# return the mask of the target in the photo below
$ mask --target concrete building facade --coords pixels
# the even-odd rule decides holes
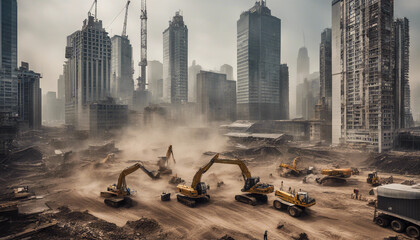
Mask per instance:
[[[19,121],[23,124],[23,128],[26,129],[36,130],[41,128],[42,122],[42,95],[40,86],[40,82],[41,74],[29,70],[29,64],[23,61],[18,71],[18,111]]]
[[[395,49],[394,48],[395,60],[395,127],[397,130],[401,128],[409,128],[414,126],[414,122],[413,117],[411,111],[411,107],[410,100],[411,102],[409,79],[409,50],[410,44],[409,25],[409,21],[406,17],[401,19],[396,19],[394,22],[394,32],[393,36]]]
[[[0,112],[16,114],[18,111],[18,83],[16,70],[17,66],[17,32],[18,34],[17,25],[17,0],[2,0],[0,4],[1,21],[0,28],[0,38],[1,42],[0,57],[1,62],[0,67]]]
[[[220,68],[220,73],[225,74],[226,74],[227,78],[227,80],[235,80],[233,74],[233,68],[232,66],[227,64],[223,64]]]
[[[204,120],[209,122],[214,121],[234,121],[236,118],[236,82],[232,80],[226,80],[226,74],[222,74],[213,72],[204,71],[200,71],[197,75],[197,100],[198,112],[203,116]]]
[[[352,146],[365,147],[372,150],[381,152],[391,149],[393,145],[393,137],[395,123],[393,77],[393,46],[392,39],[394,0],[365,1],[353,0],[334,0],[332,8],[332,69],[333,79],[332,83],[333,93],[332,107],[333,115],[333,144],[343,143]]]
[[[169,103],[184,103],[188,102],[188,29],[184,22],[183,17],[178,10],[169,25],[169,26],[163,33],[163,101]]]
[[[134,73],[132,54],[132,47],[130,41],[127,36],[122,36],[116,35],[111,38],[111,43],[112,47],[111,52],[111,77],[110,82],[111,96],[116,99],[121,103],[126,104],[132,103],[132,100],[134,88],[133,72]]]
[[[331,56],[332,52],[332,44],[331,29],[327,28],[321,33],[320,54],[320,101],[327,106],[328,109],[326,117],[327,121],[331,122],[332,117],[331,113],[332,95],[332,60]]]
[[[279,82],[280,77],[281,37],[281,19],[271,15],[271,11],[266,5],[266,1],[257,1],[251,9],[242,13],[237,23],[237,103],[238,119],[249,120],[261,120],[280,119],[280,89]]]

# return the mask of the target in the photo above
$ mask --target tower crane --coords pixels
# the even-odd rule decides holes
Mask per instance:
[[[143,91],[141,90],[145,90],[146,84],[146,76],[147,56],[147,13],[146,0],[141,0],[141,13],[140,17],[141,21],[141,50],[140,54],[141,56],[141,60],[139,63],[141,74],[138,79],[138,90]]]
[[[89,10],[88,15],[89,16],[90,16],[93,14],[91,13],[94,6],[95,6],[95,12],[94,17],[95,15],[95,20],[97,20],[97,0],[94,0]]]
[[[126,9],[125,16],[124,20],[123,29],[121,36],[125,36],[125,37],[127,36],[126,31],[127,23],[128,13],[128,9],[130,2],[130,0],[127,0],[126,7],[125,7]]]

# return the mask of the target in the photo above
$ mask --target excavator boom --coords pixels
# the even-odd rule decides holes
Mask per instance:
[[[244,178],[244,180],[251,178],[251,174],[249,170],[243,161],[238,159],[227,159],[217,158],[216,160],[215,158],[215,163],[228,164],[238,165],[240,168],[242,172],[242,174]]]
[[[172,146],[173,145],[169,145],[166,155],[166,160],[168,165],[169,161],[169,159],[172,155],[172,158],[175,164],[176,162],[176,161],[174,157]]]
[[[218,159],[219,154],[216,154],[207,164],[199,169],[194,176],[193,179],[191,186],[193,188],[194,188],[201,182],[201,178],[204,173],[207,172],[214,163],[216,159]]]

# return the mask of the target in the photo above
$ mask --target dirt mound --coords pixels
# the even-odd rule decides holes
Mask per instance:
[[[150,234],[158,232],[160,229],[161,231],[161,227],[157,221],[153,219],[143,218],[140,219],[136,221],[128,221],[125,225],[131,228],[137,233],[146,234]]]
[[[235,239],[227,235],[223,236],[224,237],[217,239],[220,240],[235,240]]]
[[[368,166],[385,172],[401,174],[416,174],[416,175],[420,174],[420,155],[418,155],[407,153],[395,153],[391,152],[391,153],[376,154],[376,153],[371,154],[366,162]]]

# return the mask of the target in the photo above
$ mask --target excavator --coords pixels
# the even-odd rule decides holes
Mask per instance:
[[[260,183],[260,177],[253,177],[245,164],[243,160],[235,159],[225,159],[219,158],[219,154],[216,154],[206,165],[198,170],[193,179],[191,187],[183,185],[178,185],[177,189],[179,193],[177,196],[178,201],[190,207],[194,207],[197,200],[195,199],[205,199],[207,202],[210,198],[206,191],[207,189],[205,183],[201,182],[201,177],[203,173],[207,172],[210,167],[215,163],[226,164],[231,164],[238,165],[242,171],[242,175],[244,179],[244,187],[240,190],[246,194],[244,194],[235,196],[235,200],[255,206],[258,202],[267,203],[267,194],[274,192],[274,186],[269,184]]]
[[[172,155],[172,159],[175,165],[176,163],[172,149],[172,145],[169,145],[168,149],[166,153],[166,156],[159,157],[158,163],[157,164],[159,168],[159,170],[158,170],[161,175],[167,175],[172,174],[172,170],[169,167],[169,160],[171,157]]]
[[[107,191],[100,193],[100,196],[105,198],[104,203],[109,206],[117,208],[123,206],[131,206],[132,201],[131,199],[132,191],[127,187],[126,180],[126,176],[134,172],[140,168],[150,177],[153,179],[158,179],[160,174],[153,171],[149,171],[140,161],[131,166],[126,168],[120,173],[117,184],[113,184],[107,187]]]
[[[368,183],[375,187],[381,185],[380,179],[376,171],[374,172],[372,172],[368,174],[367,183]]]
[[[280,190],[275,190],[275,196],[279,198],[273,201],[273,206],[275,209],[280,210],[287,209],[288,212],[290,216],[295,217],[299,217],[303,211],[307,208],[312,206],[316,204],[316,203],[315,199],[309,197],[309,194],[306,192],[299,192],[295,193],[287,192]]]
[[[301,171],[297,169],[297,162],[300,161],[300,157],[295,157],[297,158],[294,158],[292,165],[287,164],[283,163],[281,163],[279,167],[282,168],[289,169],[291,174],[295,176],[299,176],[301,173]]]
[[[322,175],[324,175],[326,176],[321,179],[322,178],[317,178],[316,181],[317,183],[322,184],[326,182],[327,181],[334,181],[338,183],[344,183],[346,182],[346,178],[350,178],[353,172],[353,170],[351,169],[323,169],[321,172]]]

